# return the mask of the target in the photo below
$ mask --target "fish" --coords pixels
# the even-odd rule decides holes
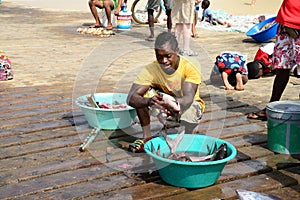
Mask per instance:
[[[226,143],[222,143],[218,149],[216,147],[216,143],[215,146],[215,150],[213,154],[213,158],[212,156],[211,161],[219,160],[223,159],[227,157],[227,145]]]
[[[227,144],[225,143],[221,144],[218,149],[216,144],[215,142],[214,148],[212,148],[206,156],[190,156],[188,155],[184,152],[179,152],[179,154],[176,150],[178,146],[182,140],[185,133],[185,127],[180,127],[178,131],[179,134],[174,139],[170,138],[167,134],[167,130],[166,127],[162,133],[164,138],[167,144],[170,149],[170,153],[167,155],[163,154],[162,156],[160,153],[160,146],[159,144],[156,151],[152,142],[151,145],[152,153],[158,156],[161,156],[168,159],[186,162],[196,162],[213,161],[223,159],[227,157]]]
[[[221,144],[219,148],[218,149],[216,143],[215,143],[213,151],[208,154],[210,155],[204,156],[190,156],[189,159],[193,162],[199,162],[210,161],[214,161],[223,159],[227,157],[227,144],[225,143]]]
[[[185,127],[180,127],[178,133],[179,133],[178,136],[173,139],[168,136],[167,133],[167,129],[165,126],[164,131],[162,131],[163,135],[164,138],[167,144],[170,149],[170,154],[166,156],[167,155],[162,155],[162,157],[174,160],[191,161],[184,153],[177,153],[176,150],[182,139],[185,133]],[[161,156],[160,153],[160,146],[159,144],[157,150],[155,150],[154,146],[151,142],[152,153],[153,153],[156,155]]]
[[[275,196],[270,194],[258,192],[249,191],[242,189],[237,189],[236,192],[239,198],[239,200],[281,200],[281,198]]]
[[[163,131],[163,137],[164,137],[166,141],[168,146],[169,146],[171,153],[172,154],[176,154],[176,150],[183,137],[185,133],[185,127],[181,126],[178,131],[178,133],[179,133],[177,137],[173,139],[169,137],[168,137],[167,133],[167,129],[165,127],[165,131]]]

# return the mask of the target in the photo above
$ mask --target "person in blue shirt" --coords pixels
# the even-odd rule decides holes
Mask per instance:
[[[201,7],[203,10],[202,18],[201,21],[205,21],[204,20],[210,23],[210,24],[217,25],[217,23],[221,25],[225,25],[228,23],[224,22],[223,22],[215,18],[213,18],[212,12],[209,8],[210,4],[210,1],[208,0],[203,0],[201,6]]]

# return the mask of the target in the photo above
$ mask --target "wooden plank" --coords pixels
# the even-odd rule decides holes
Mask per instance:
[[[284,176],[283,174],[276,172],[272,172],[264,174],[250,177],[220,184],[215,185],[208,187],[199,189],[189,190],[168,185],[164,182],[150,183],[140,186],[131,187],[116,191],[109,192],[102,195],[98,195],[92,198],[106,199],[105,197],[113,198],[117,198],[119,196],[130,197],[134,199],[175,199],[212,199],[216,198],[227,199],[237,198],[235,190],[238,189],[243,189],[255,191],[267,191],[288,186],[297,184],[293,178]]]
[[[13,146],[22,145],[30,143],[48,140],[52,139],[56,140],[55,139],[68,136],[75,136],[77,135],[79,139],[79,133],[73,128],[75,127],[67,127],[65,128],[59,129],[55,129],[43,131],[35,132],[22,135],[12,136],[4,138],[1,138],[1,141],[0,148],[8,147]],[[89,132],[87,131],[86,131],[87,133]],[[15,139],[18,138],[18,140]]]
[[[271,172],[264,174],[256,176],[252,176],[248,178],[240,179],[233,181],[221,184],[216,185],[209,187],[187,192],[175,196],[164,198],[167,199],[211,199],[215,198],[228,199],[237,198],[235,190],[238,189],[242,189],[259,192],[262,191],[267,191],[285,187],[298,184],[294,177],[287,176],[282,172],[285,172],[281,170],[279,171]],[[293,169],[299,170],[300,166],[296,168],[290,168]],[[299,174],[297,178],[299,179]]]
[[[56,129],[68,127],[72,126],[69,121],[65,120],[58,120],[60,121],[55,121],[47,123],[43,123],[29,124],[6,129],[2,132],[0,132],[0,138],[3,137],[7,137],[15,135],[19,135],[36,132],[46,130]]]
[[[72,171],[68,171],[43,177],[36,178],[31,180],[25,181],[18,183],[11,184],[0,187],[0,198],[6,198],[26,195],[33,194],[53,189],[72,185],[89,181],[99,178],[107,176],[111,176],[115,174],[119,174],[121,172],[116,172],[108,168],[104,165],[99,165],[97,166],[93,166],[89,168],[76,169]]]
[[[63,99],[59,100],[55,99],[57,100],[52,100],[39,102],[29,103],[25,105],[26,104],[21,104],[11,105],[9,108],[11,109],[7,109],[7,106],[0,107],[0,111],[4,113],[9,112],[15,112],[20,110],[36,108],[41,108],[50,107],[50,108],[54,105],[62,104],[60,105],[70,104],[71,100],[72,99]]]
[[[91,180],[73,185],[60,188],[56,188],[41,192],[36,193],[31,195],[27,195],[18,197],[18,199],[32,199],[38,196],[39,199],[85,199],[88,197],[95,198],[96,195],[105,193],[109,191],[117,191],[125,187],[130,187],[136,185],[142,185],[144,181],[132,179],[127,176],[123,174],[116,174],[108,177]]]

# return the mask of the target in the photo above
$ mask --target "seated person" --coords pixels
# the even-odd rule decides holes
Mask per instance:
[[[251,79],[255,79],[259,78],[263,76],[271,76],[275,74],[273,70],[272,69],[272,60],[274,49],[275,43],[269,43],[259,48],[254,58],[254,61],[247,63],[248,73],[248,78]]]
[[[220,80],[220,77],[222,80],[226,90],[231,90],[235,89],[239,91],[244,90],[244,84],[246,84],[248,80],[248,72],[246,67],[245,66],[245,61],[246,63],[244,56],[239,54],[240,53],[232,52],[224,52],[222,53],[216,57],[216,61],[214,66],[210,77],[212,82],[216,82]]]
[[[132,85],[128,95],[127,104],[135,108],[143,131],[143,139],[137,140],[130,145],[130,150],[134,152],[142,152],[143,150],[144,143],[151,138],[150,121],[150,114],[158,117],[159,121],[166,127],[168,127],[168,121],[174,122],[178,122],[179,125],[184,126],[187,133],[193,133],[197,132],[197,127],[204,111],[204,103],[199,94],[199,85],[201,82],[201,78],[199,66],[195,64],[195,60],[191,61],[187,58],[179,55],[178,43],[175,36],[172,33],[164,32],[159,34],[155,42],[155,49],[156,61],[153,62],[145,66],[140,72]]]
[[[98,28],[103,27],[98,15],[97,8],[103,9],[104,8],[106,13],[107,19],[107,30],[112,30],[112,28],[111,11],[115,9],[115,15],[118,15],[121,8],[122,0],[89,0],[89,2],[88,3],[92,14],[96,22],[94,25],[90,26],[90,28]]]
[[[226,25],[226,23],[228,27],[231,27],[231,24],[227,24],[226,21],[223,22],[218,19],[214,18],[212,14],[212,12],[209,8],[210,4],[210,1],[208,0],[203,0],[201,6],[201,7],[203,10],[202,17],[201,21],[205,21],[204,20],[210,23],[211,24],[215,25],[219,24],[222,25]]]

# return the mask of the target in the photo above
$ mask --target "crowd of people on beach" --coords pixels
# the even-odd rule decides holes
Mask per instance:
[[[148,16],[150,35],[145,39],[148,41],[155,41],[154,48],[156,59],[154,62],[145,66],[138,75],[129,92],[127,100],[128,104],[136,109],[140,124],[144,134],[142,139],[138,139],[130,145],[131,150],[135,152],[142,152],[144,143],[152,137],[150,130],[150,116],[156,116],[165,128],[184,125],[190,133],[197,133],[197,128],[205,108],[205,103],[200,97],[199,85],[201,84],[201,77],[198,63],[190,61],[189,56],[198,56],[198,53],[190,49],[190,38],[198,36],[195,26],[198,20],[197,12],[200,5],[203,10],[203,15],[202,20],[205,20],[212,24],[226,24],[213,17],[209,9],[210,0],[163,0],[167,16],[167,31],[160,33],[155,39],[154,30],[154,24],[153,11],[158,8],[160,0],[148,0]],[[291,69],[294,74],[299,74],[300,54],[300,2],[291,0],[284,0],[277,14],[276,21],[279,25],[276,37],[275,43],[269,43],[259,48],[252,62],[246,63],[245,56],[237,52],[225,51],[216,56],[216,60],[212,69],[211,80],[218,79],[222,81],[226,90],[235,90],[239,91],[244,90],[244,86],[248,81],[248,79],[255,79],[265,76],[270,76],[275,75],[270,102],[279,101],[290,77]],[[102,26],[100,21],[95,12],[95,7],[105,8],[107,15],[115,8],[115,15],[121,10],[122,0],[90,0],[89,4],[96,21],[94,27]],[[262,109],[261,111],[247,114],[247,118],[252,119],[267,120],[266,109]],[[108,15],[108,29],[111,29],[111,23]],[[182,46],[179,45],[182,38]],[[251,4],[255,4],[254,0]]]

